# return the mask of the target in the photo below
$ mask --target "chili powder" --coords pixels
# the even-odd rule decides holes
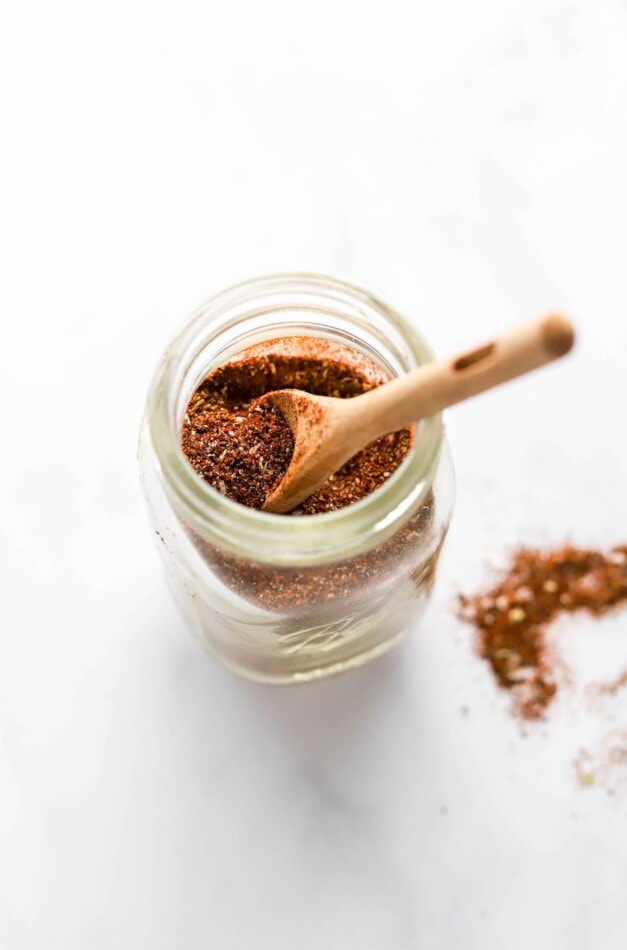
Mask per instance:
[[[254,400],[270,391],[293,388],[324,396],[351,398],[386,382],[388,378],[376,364],[347,347],[316,338],[285,338],[249,348],[211,372],[194,392],[188,404],[181,439],[183,451],[197,472],[224,495],[247,506],[259,509],[286,472],[293,453],[294,438],[279,409],[265,404],[257,405]],[[309,515],[336,510],[360,500],[375,490],[394,472],[409,450],[412,439],[411,429],[403,429],[374,441],[351,459],[319,489],[289,514]]]
[[[249,347],[212,371],[197,388],[189,401],[180,439],[184,453],[199,475],[224,495],[249,507],[259,508],[286,471],[293,451],[293,435],[277,409],[266,406],[261,414],[253,401],[273,390],[294,388],[325,396],[351,398],[386,382],[390,379],[381,367],[352,348],[320,338],[284,337]],[[320,622],[341,603],[343,616],[352,622],[365,609],[372,612],[376,601],[386,602],[403,579],[424,594],[430,590],[443,537],[431,537],[434,514],[433,494],[429,492],[421,505],[393,535],[375,547],[343,561],[312,567],[275,566],[226,551],[188,531],[198,551],[226,586],[251,603],[275,612],[310,611],[314,605]],[[346,463],[334,476],[286,517],[309,516],[337,510],[362,499],[381,486],[403,461],[412,444],[412,430],[404,429],[375,440]]]
[[[511,693],[515,710],[524,720],[540,719],[557,694],[558,685],[547,642],[547,629],[551,621],[561,613],[585,610],[596,618],[627,602],[627,545],[615,547],[606,555],[599,551],[566,546],[556,551],[543,552],[535,549],[522,549],[515,552],[507,574],[495,587],[485,593],[460,597],[460,617],[474,624],[477,632],[477,648],[480,656],[489,662],[498,684]]]

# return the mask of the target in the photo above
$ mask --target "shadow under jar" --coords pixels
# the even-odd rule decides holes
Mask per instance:
[[[267,683],[305,682],[357,666],[389,650],[418,618],[432,587],[435,567],[451,516],[454,492],[452,465],[439,414],[417,424],[410,449],[399,467],[378,489],[356,503],[328,513],[297,517],[265,513],[228,499],[196,473],[181,450],[181,428],[190,396],[210,372],[253,345],[288,337],[313,337],[346,346],[372,361],[391,379],[433,359],[429,348],[407,322],[380,299],[363,289],[327,276],[287,274],[253,280],[228,289],[205,303],[172,341],[155,373],[140,434],[139,459],[144,492],[173,593],[202,643],[238,674]]]

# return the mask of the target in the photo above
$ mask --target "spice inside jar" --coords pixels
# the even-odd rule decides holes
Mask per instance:
[[[278,408],[256,401],[266,393],[281,389],[297,389],[323,396],[350,399],[390,380],[378,364],[347,347],[327,340],[303,337],[281,339],[250,347],[210,373],[193,394],[188,405],[182,432],[182,449],[197,472],[222,494],[247,506],[260,509],[287,470],[294,447],[294,437]],[[404,459],[412,443],[412,430],[404,429],[380,438],[360,451],[317,491],[298,506],[291,514],[310,515],[336,510],[360,500],[382,485]]]
[[[297,389],[324,396],[351,398],[387,382],[390,378],[380,366],[350,347],[321,338],[289,337],[250,346],[211,372],[196,389],[188,403],[182,429],[181,444],[185,455],[199,475],[226,497],[258,510],[286,472],[295,445],[291,430],[277,408],[255,402],[266,393],[281,389]],[[359,592],[375,580],[389,578],[428,531],[433,517],[433,497],[429,493],[424,503],[390,539],[356,558],[319,568],[275,568],[233,555],[195,536],[194,543],[226,585],[250,601],[271,610],[285,610],[359,597]],[[313,494],[285,517],[310,516],[331,512],[358,502],[381,486],[399,466],[412,446],[413,430],[405,429],[381,437],[359,452]],[[429,583],[429,571],[420,570],[420,584]]]

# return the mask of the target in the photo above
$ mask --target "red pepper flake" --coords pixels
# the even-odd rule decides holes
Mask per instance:
[[[460,616],[475,626],[477,633],[478,654],[489,663],[499,686],[511,692],[515,712],[525,720],[539,720],[556,696],[558,686],[547,640],[547,629],[551,621],[561,613],[582,610],[599,617],[627,601],[627,545],[616,547],[607,555],[595,550],[584,550],[569,546],[550,552],[524,548],[516,552],[507,573],[498,585],[487,593],[460,597]],[[615,691],[621,686],[610,684],[610,691]]]

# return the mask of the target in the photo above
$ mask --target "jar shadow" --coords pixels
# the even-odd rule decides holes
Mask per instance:
[[[237,684],[243,710],[257,720],[261,720],[272,734],[280,739],[285,748],[301,756],[309,752],[320,756],[342,754],[359,743],[360,736],[370,734],[373,719],[379,718],[389,703],[402,690],[402,649],[395,649],[359,668],[313,683],[288,687],[263,686],[251,683]]]
[[[234,763],[239,756],[241,767],[246,770],[267,755],[291,768],[298,763],[313,767],[335,767],[363,754],[369,757],[386,742],[391,718],[401,716],[407,690],[407,654],[403,644],[361,667],[317,682],[291,686],[264,685],[241,679],[223,668],[211,656],[203,657],[193,645],[169,659],[169,715],[175,717],[178,740],[200,752],[221,755],[225,744],[230,748],[229,757]]]

